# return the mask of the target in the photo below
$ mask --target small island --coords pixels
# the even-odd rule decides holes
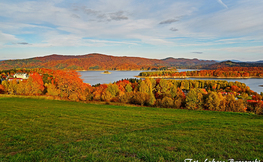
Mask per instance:
[[[111,74],[111,72],[107,71],[103,71],[105,72],[101,72],[101,74]]]

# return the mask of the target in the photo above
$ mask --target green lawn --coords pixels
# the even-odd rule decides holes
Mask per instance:
[[[263,160],[263,116],[241,113],[178,110],[174,109],[122,106],[90,104],[62,101],[58,101],[39,99],[11,98],[0,97],[0,161],[113,161],[183,161],[188,158],[201,161],[207,160],[226,160],[230,159],[241,160]]]

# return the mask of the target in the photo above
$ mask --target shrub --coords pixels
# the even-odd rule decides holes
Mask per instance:
[[[162,104],[161,102],[162,106],[161,104],[162,107],[171,108],[174,106],[174,102],[172,98],[166,97],[165,96],[162,100]]]
[[[148,105],[149,103],[150,95],[147,93],[139,92],[135,92],[137,93],[133,93],[133,95],[131,99],[130,98],[130,103],[134,104],[138,104],[143,106],[144,105]]]
[[[174,107],[179,109],[180,107],[181,109],[182,103],[182,99],[179,98],[175,100],[174,103]]]
[[[128,92],[123,95],[119,97],[119,101],[122,103],[129,103],[131,98],[133,97],[133,92]]]
[[[72,101],[79,101],[78,95],[75,93],[71,93],[68,98]]]

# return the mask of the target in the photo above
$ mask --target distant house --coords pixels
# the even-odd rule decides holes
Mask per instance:
[[[26,73],[16,73],[16,75],[15,73],[13,77],[15,78],[28,79],[29,75]]]

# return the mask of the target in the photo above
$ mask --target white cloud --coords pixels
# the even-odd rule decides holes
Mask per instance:
[[[225,7],[225,8],[229,8],[228,7],[224,2],[223,4],[222,0],[217,0],[218,2],[219,3]]]
[[[0,30],[0,44],[4,45],[4,44],[8,43],[12,43],[17,41],[20,40],[13,35],[4,33],[3,34]]]
[[[194,19],[191,19],[188,21],[180,23],[182,27],[196,35],[198,37],[202,35],[205,37],[247,37],[252,36],[262,40],[263,36],[262,30],[263,22],[262,15],[263,17],[262,7],[263,9],[263,3],[255,0],[248,1],[238,1],[239,3],[232,7],[227,10],[222,10],[212,14],[207,14]]]
[[[225,48],[213,49],[209,51],[215,50],[218,51],[222,51],[238,53],[254,53],[263,54],[263,46],[255,46],[253,47],[233,47]],[[253,58],[256,59],[260,59],[258,58]],[[263,56],[261,57],[262,59],[263,57]]]
[[[47,32],[59,30],[69,32],[65,37],[71,34],[80,37],[97,37],[100,39],[104,38],[109,39],[124,38],[128,39],[134,37],[131,35],[145,35],[145,37],[151,37],[156,40],[163,39],[171,27],[162,31],[155,29],[155,26],[162,21],[176,19],[171,17],[177,17],[189,14],[195,9],[189,9],[190,3],[180,2],[172,3],[169,7],[161,9],[162,15],[158,12],[152,12],[148,18],[149,11],[145,10],[140,11],[140,18],[137,18],[137,5],[130,0],[126,1],[116,0],[118,1],[102,0],[99,1],[91,1],[86,4],[88,6],[81,4],[82,7],[76,5],[72,8],[65,8],[57,7],[54,2],[48,2],[42,1],[38,2],[34,1],[8,4],[1,4],[0,11],[5,14],[2,15],[12,19],[12,26],[20,26],[15,30],[19,30],[24,33],[33,32],[35,31],[31,29],[29,31],[25,26],[30,26],[31,28],[38,27],[36,28],[46,27]],[[123,20],[121,21],[104,22],[98,21],[93,21],[95,17],[98,19],[104,18],[107,20]],[[147,5],[154,5],[151,7],[159,7],[154,4],[143,3],[142,6]],[[45,35],[45,33],[41,33],[40,35]],[[35,34],[39,34],[38,30]],[[151,40],[146,42],[152,42]],[[93,14],[93,16],[88,16]],[[97,17],[101,16],[101,18]]]
[[[4,20],[0,22],[0,41],[1,45],[12,42],[4,47],[48,47],[53,46],[66,47],[94,46],[96,47],[129,45],[129,44],[142,46],[149,44],[164,50],[165,46],[184,48],[207,47],[214,48],[219,45],[235,45],[239,43],[251,43],[250,46],[255,42],[263,42],[263,22],[262,15],[263,1],[253,0],[225,1],[220,0],[212,1],[208,6],[206,1],[184,0],[174,0],[156,1],[149,3],[149,1],[129,0],[91,0],[83,2],[79,1],[68,1],[59,0],[47,1],[43,0],[37,1],[28,1],[24,0],[15,3],[11,1],[0,2],[0,13]],[[29,41],[29,34],[33,35],[38,38]],[[169,38],[177,38],[181,37],[183,38],[174,40]],[[250,52],[259,52],[251,49]],[[214,5],[216,8],[209,8]],[[204,10],[205,5],[208,9]],[[223,5],[227,9],[222,8]],[[193,51],[200,51],[195,49]]]

